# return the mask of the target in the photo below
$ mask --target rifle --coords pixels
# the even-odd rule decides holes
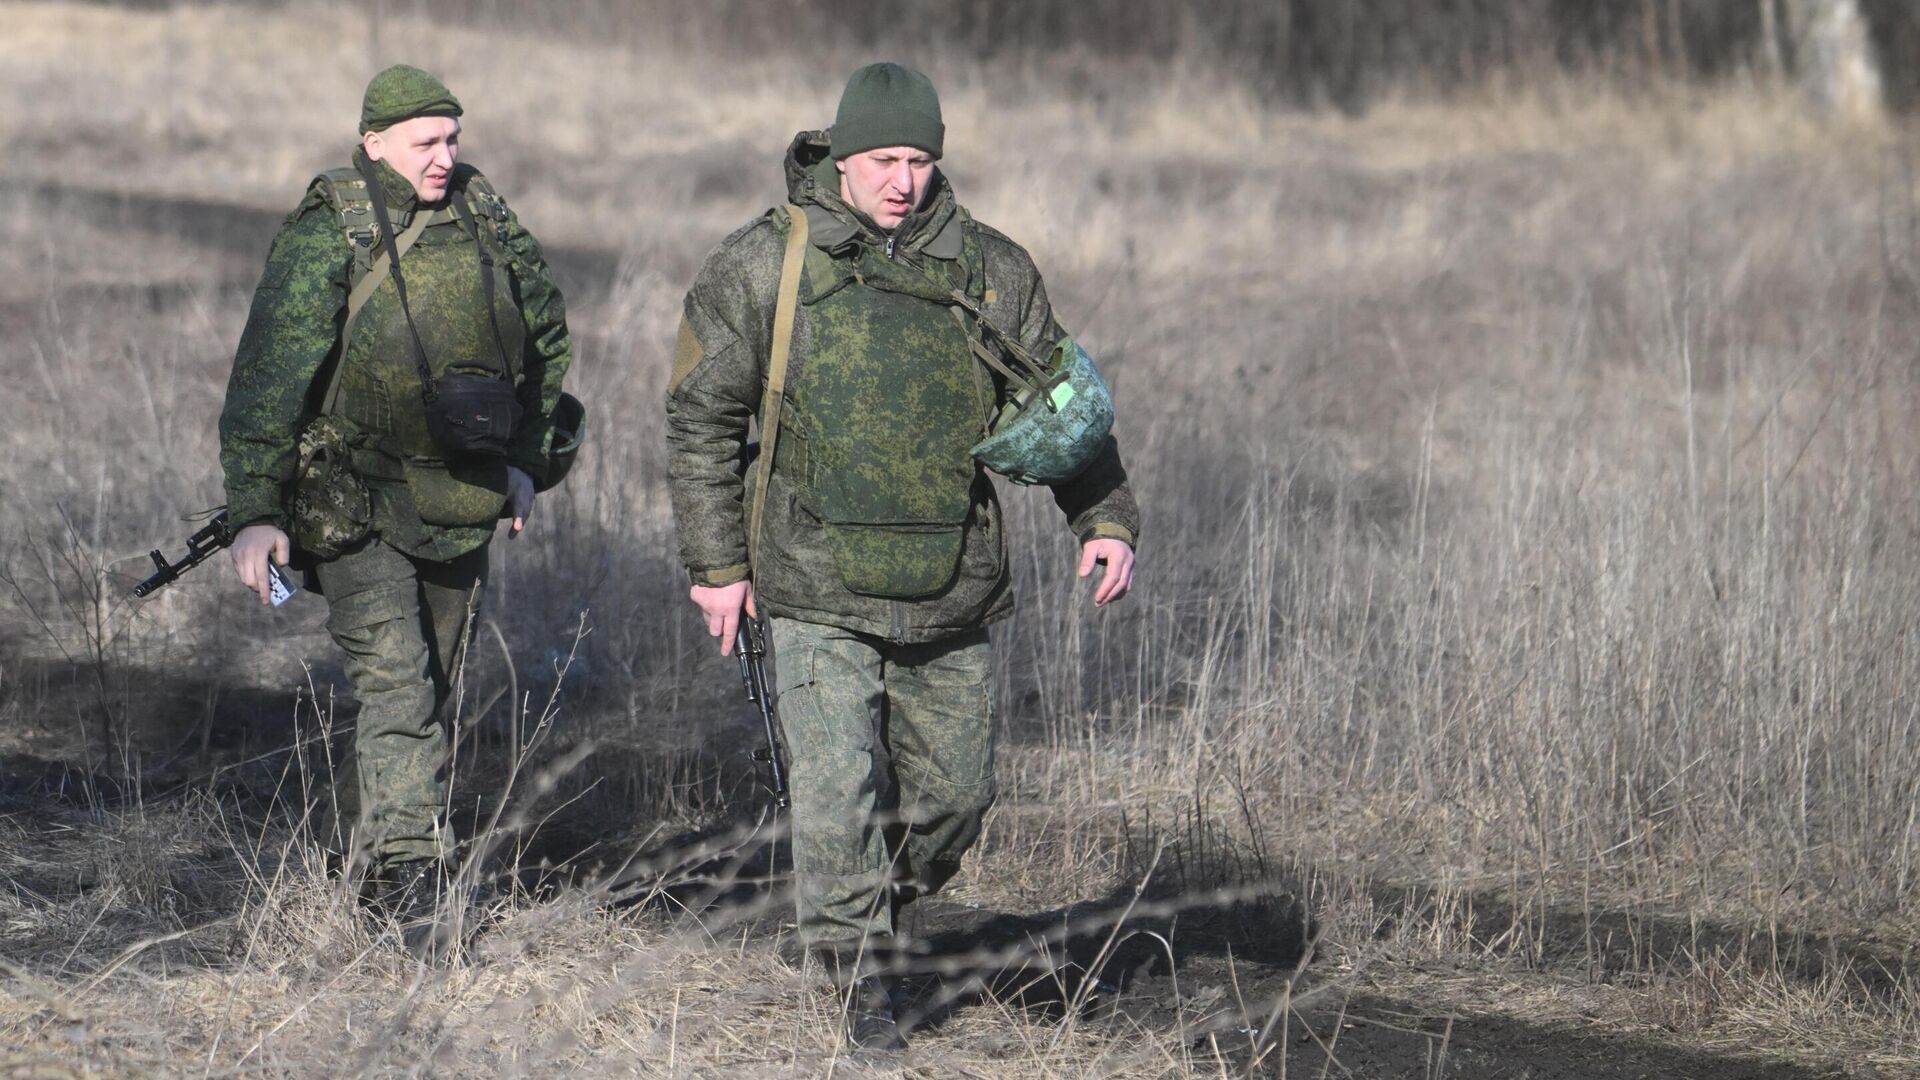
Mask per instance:
[[[752,752],[754,760],[769,766],[770,785],[776,809],[788,809],[790,804],[787,782],[782,764],[775,719],[775,702],[767,683],[764,660],[766,655],[764,636],[758,621],[746,618],[743,613],[736,635],[736,652],[748,701],[758,706],[763,722],[767,745]]]
[[[133,589],[133,597],[143,598],[178,579],[180,575],[198,565],[217,552],[230,546],[234,538],[228,527],[228,513],[222,508],[199,530],[188,537],[188,553],[177,562],[170,563],[160,549],[151,550],[150,556],[157,570]]]
[[[153,574],[135,586],[131,594],[136,598],[143,598],[178,579],[181,575],[232,544],[235,537],[229,526],[227,510],[221,508],[196,532],[187,539],[188,552],[176,562],[169,562],[160,549],[151,550],[150,556],[156,568]],[[292,596],[295,587],[284,571],[269,560],[269,571],[272,576],[270,594],[276,606]]]

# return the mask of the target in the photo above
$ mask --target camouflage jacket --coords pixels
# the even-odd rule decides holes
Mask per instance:
[[[707,259],[688,293],[666,402],[673,501],[681,558],[696,584],[724,585],[749,577],[747,526],[751,479],[743,448],[764,393],[778,280],[787,230],[785,211],[773,210],[727,237]],[[755,578],[756,603],[762,612],[838,626],[906,642],[935,640],[1003,617],[1013,605],[1001,516],[991,477],[975,466],[956,578],[934,595],[902,600],[854,592],[839,573],[818,517],[809,511],[788,468],[791,441],[784,426],[765,505]],[[808,279],[823,252],[838,266],[889,244],[909,261],[936,262],[942,246],[957,248],[955,218],[963,213],[937,171],[926,203],[890,236],[841,200],[824,132],[803,132],[791,144],[785,164],[790,199],[808,213],[810,244]],[[1061,335],[1039,274],[1027,252],[1000,233],[976,222],[971,228],[984,269],[984,314],[998,330],[1040,354]],[[1051,491],[1078,538],[1111,537],[1133,543],[1139,517],[1116,447],[1110,440],[1104,454],[1078,478]],[[790,398],[807,394],[810,347],[819,331],[809,312],[811,282],[803,281],[787,378]],[[923,303],[924,318],[951,329],[950,311],[939,304]]]
[[[340,341],[355,254],[317,182],[274,237],[237,350],[219,423],[220,451],[230,518],[237,526],[263,522],[287,528],[287,497],[295,468],[298,433],[319,411]],[[551,418],[571,356],[564,304],[537,242],[508,209],[503,223],[506,282],[524,325],[521,348],[520,398],[527,411],[507,452],[507,461],[537,479],[544,478],[552,435]],[[421,521],[405,484],[388,477],[368,477],[376,531],[397,548],[419,557],[446,560],[480,547],[492,536],[493,526],[435,526]],[[417,203],[411,185],[383,164],[376,165],[396,232],[406,228]],[[394,395],[393,408],[419,407],[418,396]],[[453,180],[457,194],[474,171],[460,165]],[[363,312],[354,330],[356,340],[368,335],[369,313]],[[416,309],[433,298],[412,296]]]

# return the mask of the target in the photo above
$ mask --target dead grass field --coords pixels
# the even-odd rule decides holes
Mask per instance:
[[[1096,616],[1049,500],[1009,492],[1022,610],[1003,632],[1001,803],[967,872],[914,926],[943,962],[910,980],[924,1021],[904,1070],[914,1076],[1792,1077],[1920,1075],[1920,497],[1919,151],[1905,130],[1826,130],[1752,89],[1605,91],[1577,84],[1445,105],[1383,102],[1361,118],[1273,110],[1178,65],[1144,79],[937,66],[960,198],[1035,252],[1061,313],[1110,374],[1147,527],[1135,596]],[[376,68],[362,7],[129,9],[0,3],[0,370],[6,376],[0,548],[0,1075],[861,1075],[834,1051],[831,1002],[792,965],[779,889],[704,880],[715,867],[762,875],[765,849],[738,839],[759,813],[735,675],[692,625],[673,564],[659,407],[681,293],[708,247],[781,196],[778,154],[793,131],[825,122],[852,52],[718,68],[693,55],[393,21],[380,48],[442,72],[468,106],[465,148],[540,235],[569,293],[591,454],[500,559],[463,696],[455,803],[489,905],[469,960],[429,971],[362,925],[319,863],[310,816],[325,789],[341,676],[313,597],[265,614],[214,563],[150,603],[125,599],[150,547],[185,537],[180,515],[221,501],[213,431],[227,368],[266,241],[311,174],[346,157],[362,82]]]

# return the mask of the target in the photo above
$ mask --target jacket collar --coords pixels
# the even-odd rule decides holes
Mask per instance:
[[[795,136],[786,154],[785,167],[789,198],[807,213],[810,243],[830,254],[838,254],[851,247],[883,247],[890,234],[838,196],[838,173],[828,152],[828,139],[826,131],[804,131]],[[962,246],[961,220],[949,183],[936,167],[923,205],[907,217],[891,234],[897,249],[945,260],[958,259]]]
[[[411,214],[418,202],[416,194],[411,184],[383,161],[370,162],[374,175],[380,184],[391,214],[401,217]],[[369,163],[363,148],[356,148],[353,153],[354,164],[357,168]]]

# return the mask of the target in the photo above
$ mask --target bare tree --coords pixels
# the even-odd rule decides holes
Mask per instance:
[[[1879,115],[1884,106],[1881,75],[1873,50],[1869,28],[1859,0],[1779,0],[1786,18],[1775,21],[1770,0],[1760,0],[1764,26],[1775,26],[1785,36],[1800,85],[1815,108],[1829,115],[1850,119],[1869,119]],[[1771,55],[1779,48],[1777,39],[1766,43]]]

